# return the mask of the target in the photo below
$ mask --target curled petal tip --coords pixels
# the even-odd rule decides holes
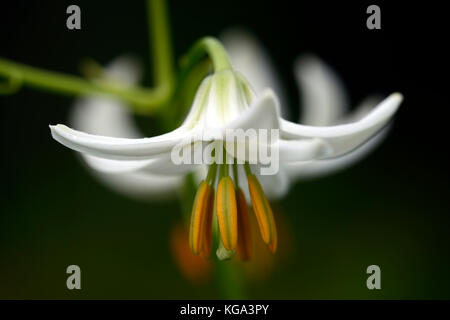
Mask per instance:
[[[372,117],[372,118],[380,120],[380,119],[387,118],[387,119],[393,116],[394,114],[398,109],[403,100],[403,96],[400,92],[396,92],[391,94],[376,106],[372,112],[372,114],[377,114],[377,112],[379,116]],[[370,115],[367,117],[365,118],[370,118]]]
[[[391,94],[390,97],[394,99],[397,99],[399,104],[400,103],[402,102],[404,98],[403,94],[402,94],[399,92],[395,92]]]

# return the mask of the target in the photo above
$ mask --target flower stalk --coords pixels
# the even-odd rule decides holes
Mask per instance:
[[[166,2],[163,0],[147,0],[147,4],[149,35],[149,43],[151,44],[152,56],[153,75],[156,87],[165,93],[167,90],[167,95],[171,96],[175,86],[175,78],[174,63],[172,45],[171,43],[169,19],[167,12]]]
[[[126,88],[116,83],[93,81],[80,77],[41,69],[0,58],[0,76],[5,77],[7,82],[0,87],[0,93],[9,94],[16,92],[22,85],[66,95],[80,95],[101,94],[112,95],[129,103],[136,113],[147,114],[153,114],[170,101],[172,97],[175,85],[175,78],[171,42],[165,0],[148,0],[147,5],[149,16],[149,23],[155,86],[151,88],[136,87]]]
[[[40,69],[0,58],[0,75],[8,79],[9,83],[14,82],[17,89],[19,85],[26,85],[33,88],[46,90],[65,95],[78,95],[101,94],[113,95],[125,101],[129,102],[136,112],[141,113],[152,113],[158,109],[161,104],[168,100],[168,96],[166,90],[159,87],[153,89],[136,87],[130,88],[125,88],[118,85],[114,85],[104,82],[92,82],[81,77]]]
[[[208,36],[200,39],[196,42],[188,52],[181,60],[181,64],[182,68],[186,70],[190,70],[194,66],[202,59],[207,55],[210,59],[212,63],[215,72],[232,69],[231,63],[225,49],[221,43],[216,38]]]

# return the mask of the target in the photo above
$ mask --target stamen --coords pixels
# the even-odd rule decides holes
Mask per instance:
[[[254,174],[248,174],[248,184],[251,200],[253,207],[258,223],[262,238],[269,248],[273,254],[276,250],[277,244],[277,235],[275,222],[271,208],[262,188],[258,180]]]
[[[232,250],[236,248],[238,236],[237,225],[237,211],[236,194],[232,178],[228,174],[228,168],[224,169],[224,174],[219,183],[217,190],[217,215],[220,233],[224,247],[228,250]],[[225,163],[223,166],[227,166]]]
[[[203,236],[204,234],[203,244],[201,250],[201,254],[204,258],[208,258],[210,256],[212,245],[212,226],[214,206],[214,188],[208,185],[209,191],[208,208],[207,208],[205,216],[204,227]]]
[[[211,214],[212,208],[210,208],[211,196],[210,196],[212,189],[206,181],[202,181],[199,186],[196,193],[192,210],[191,214],[190,233],[190,245],[191,249],[194,254],[200,254],[202,247],[205,237],[205,226],[207,219]]]
[[[247,203],[243,191],[237,186],[237,197],[238,219],[238,238],[237,251],[241,259],[245,261],[250,259],[251,249],[251,228],[249,219]]]

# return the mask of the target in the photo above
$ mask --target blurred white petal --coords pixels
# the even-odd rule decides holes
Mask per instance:
[[[284,167],[280,167],[280,170],[274,175],[259,175],[261,165],[250,165],[252,171],[257,177],[260,182],[266,196],[270,199],[277,199],[282,197],[289,191],[290,181],[290,176],[289,178],[285,169],[284,171]],[[244,169],[240,167],[238,170],[239,182],[239,186],[243,192],[247,202],[251,205],[251,201],[247,183],[247,177]]]
[[[130,197],[143,200],[163,200],[175,196],[177,191],[182,185],[184,180],[184,176],[175,176],[151,174],[149,173],[144,174],[141,172],[132,172],[125,174],[104,174],[93,169],[92,172],[100,181],[113,190]]]
[[[143,135],[139,132],[132,115],[128,108],[119,100],[104,96],[106,97],[84,97],[77,99],[72,109],[69,122],[74,129],[92,134],[105,136],[127,138],[139,138]]]
[[[108,79],[113,80],[117,80],[122,85],[127,85],[131,86],[137,84],[140,80],[142,76],[142,67],[138,60],[130,56],[125,55],[117,58],[111,62],[108,66],[106,70],[107,74],[105,75]]]
[[[301,117],[300,122],[307,125],[320,126],[331,125],[343,115],[348,109],[348,100],[344,86],[339,78],[332,69],[315,56],[308,55],[298,58],[295,63],[294,70],[295,75],[301,95]]]

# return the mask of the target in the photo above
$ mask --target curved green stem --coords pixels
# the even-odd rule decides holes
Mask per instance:
[[[210,37],[205,37],[198,42],[199,49],[204,50],[210,57],[213,63],[214,69],[216,72],[227,69],[231,69],[231,64],[228,56],[223,46],[216,38]]]
[[[212,62],[215,73],[216,72],[232,68],[230,61],[225,49],[221,43],[216,38],[212,37],[204,37],[196,42],[187,55],[183,58],[182,63],[183,67],[190,70],[190,66],[195,64],[206,55],[208,55]]]
[[[15,74],[13,73],[4,83],[0,83],[0,94],[13,94],[20,90],[21,87],[23,83],[22,79],[20,75],[21,74]]]
[[[132,88],[128,88],[101,81],[93,82],[80,77],[40,69],[0,58],[0,75],[9,79],[19,78],[23,84],[32,87],[42,89],[46,89],[57,93],[69,95],[92,94],[112,94],[132,104],[136,112],[147,113],[156,111],[160,105],[168,99],[167,91],[158,87],[154,89],[146,89],[138,87]]]
[[[169,22],[166,5],[166,1],[162,0],[147,0],[148,17],[149,35],[152,53],[152,62],[155,85],[163,90],[167,90],[170,96],[175,86],[175,81],[174,62],[172,52],[173,52],[171,42]]]
[[[5,77],[7,82],[0,85],[0,93],[13,93],[22,85],[52,91],[56,93],[68,95],[104,94],[113,95],[129,103],[135,112],[147,114],[153,113],[169,102],[173,95],[175,81],[172,52],[165,0],[148,0],[149,22],[152,44],[155,87],[151,88],[134,87],[130,88],[104,81],[92,81],[76,76],[40,69],[0,58],[0,76]]]

